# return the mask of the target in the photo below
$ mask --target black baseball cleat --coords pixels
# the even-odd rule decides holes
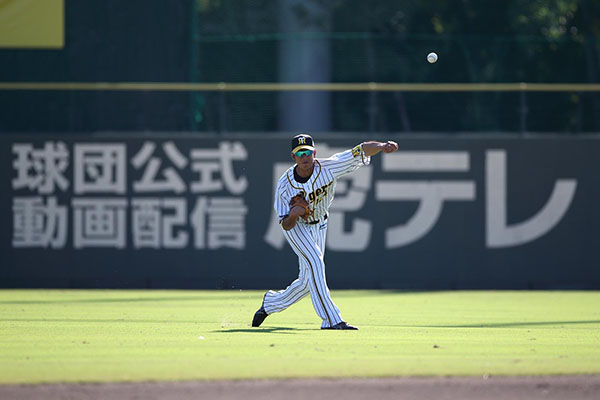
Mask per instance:
[[[265,310],[263,305],[258,311],[257,310],[253,318],[252,325],[252,327],[259,327],[266,318],[268,315]]]
[[[358,328],[348,324],[345,322],[343,321],[339,323],[330,327],[322,327],[321,329],[341,330],[358,330]]]

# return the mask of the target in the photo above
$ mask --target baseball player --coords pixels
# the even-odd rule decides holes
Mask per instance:
[[[373,141],[361,143],[353,148],[324,159],[315,159],[316,151],[312,137],[306,134],[300,134],[292,138],[291,155],[296,164],[288,169],[278,181],[275,195],[274,206],[286,239],[299,259],[299,276],[286,289],[278,291],[269,291],[265,294],[260,309],[255,313],[252,323],[252,327],[259,327],[269,314],[283,311],[310,293],[313,306],[316,312],[322,320],[321,329],[356,330],[357,328],[345,322],[330,295],[326,280],[324,258],[328,211],[334,197],[335,186],[338,179],[362,166],[370,164],[370,157],[380,152],[390,153],[399,149],[397,143],[390,141],[384,143]]]

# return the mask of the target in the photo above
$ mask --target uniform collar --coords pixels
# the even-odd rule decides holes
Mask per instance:
[[[299,183],[301,183],[303,184],[309,181],[314,173],[314,166],[313,169],[313,173],[307,177],[303,177],[298,174],[297,171],[297,164],[293,169],[294,180]]]

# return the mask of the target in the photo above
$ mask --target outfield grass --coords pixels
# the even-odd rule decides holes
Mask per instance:
[[[262,291],[90,291],[0,290],[0,383],[73,382],[310,377],[464,375],[600,374],[600,292],[429,292],[413,293],[386,291],[333,291],[332,295],[347,321],[358,326],[360,331],[323,331],[309,299],[304,299],[285,312],[269,316],[261,328],[250,328],[250,321],[262,298]]]

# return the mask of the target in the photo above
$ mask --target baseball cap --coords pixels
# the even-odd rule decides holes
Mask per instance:
[[[292,138],[292,153],[296,153],[297,151],[306,149],[311,150],[315,150],[313,138],[307,134],[303,133],[297,135]]]

